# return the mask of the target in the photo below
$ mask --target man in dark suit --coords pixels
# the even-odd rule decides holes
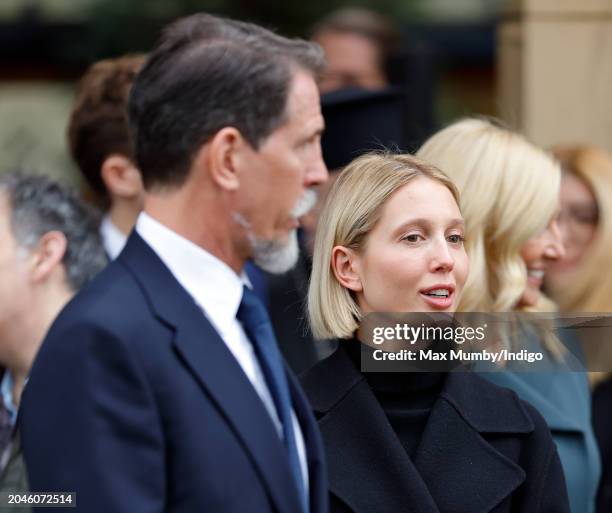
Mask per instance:
[[[130,90],[138,72],[146,60],[144,55],[129,55],[114,59],[106,59],[93,63],[79,81],[68,127],[68,144],[72,156],[88,185],[95,201],[106,210],[100,225],[100,231],[109,259],[113,260],[119,255],[143,208],[144,188],[140,172],[135,163],[134,150],[129,132],[127,107]],[[262,271],[248,261],[245,270],[256,294],[267,303],[267,288]]]
[[[50,331],[33,368],[23,401],[23,445],[33,491],[75,491],[77,511],[125,513],[168,512],[326,512],[326,478],[319,433],[305,398],[293,375],[284,368],[265,309],[240,277],[244,263],[250,258],[267,271],[283,272],[296,261],[298,219],[312,204],[311,188],[328,178],[319,148],[323,125],[315,77],[323,63],[320,48],[303,41],[285,39],[257,26],[201,14],[180,20],[168,27],[132,87],[129,110],[137,161],[146,188],[145,207],[121,255],[65,309]]]

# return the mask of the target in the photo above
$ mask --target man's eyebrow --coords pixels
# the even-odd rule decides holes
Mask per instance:
[[[301,141],[305,142],[310,140],[316,137],[320,137],[323,133],[325,129],[325,127],[323,126],[316,129],[315,129],[311,132],[310,132],[301,139]]]

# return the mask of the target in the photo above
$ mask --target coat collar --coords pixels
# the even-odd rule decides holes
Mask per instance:
[[[299,511],[299,500],[296,490],[283,485],[290,471],[287,460],[284,456],[284,449],[270,418],[250,382],[227,347],[191,297],[178,283],[164,264],[137,233],[133,232],[118,260],[130,271],[140,285],[156,317],[175,331],[173,343],[177,352],[194,376],[226,418],[230,427],[246,449],[279,511]]]
[[[534,425],[515,394],[498,388],[469,373],[449,373],[440,396],[434,404],[413,461],[409,458],[363,376],[355,367],[341,347],[331,356],[316,366],[303,377],[304,386],[318,417],[328,458],[330,490],[358,513],[370,511],[389,513],[410,507],[411,511],[437,513],[486,513],[518,488],[525,478],[524,471],[489,443],[483,436],[490,433],[521,434],[533,432]],[[483,483],[476,492],[475,483]]]

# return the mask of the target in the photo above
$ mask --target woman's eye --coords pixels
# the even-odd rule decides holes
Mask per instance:
[[[464,242],[464,238],[462,235],[454,234],[449,236],[448,235],[448,240],[450,243],[457,244],[461,244]]]
[[[581,224],[596,225],[598,221],[598,216],[597,212],[576,212],[574,215],[574,219]]]
[[[404,241],[411,242],[417,242],[421,239],[424,238],[419,234],[410,234],[405,236],[401,239]]]

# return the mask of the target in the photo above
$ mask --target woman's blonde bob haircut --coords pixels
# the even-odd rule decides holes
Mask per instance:
[[[544,311],[554,310],[554,304],[542,295],[536,307],[519,307],[519,302],[527,286],[527,270],[520,254],[523,245],[546,228],[559,205],[560,166],[549,154],[530,143],[522,136],[481,119],[463,119],[436,133],[422,147],[416,155],[439,167],[453,180],[461,193],[461,208],[466,224],[466,250],[470,259],[470,273],[457,310],[473,312]]]
[[[565,146],[556,148],[552,151],[560,162],[564,172],[573,174],[587,185],[595,198],[599,215],[594,237],[577,266],[559,283],[552,283],[547,285],[551,295],[563,312],[612,312],[612,273],[607,272],[612,254],[612,156],[600,148],[589,146]]]
[[[380,217],[383,206],[395,192],[416,178],[423,177],[436,181],[448,188],[459,205],[459,197],[457,189],[447,176],[436,168],[410,155],[382,153],[369,153],[354,160],[339,175],[328,196],[320,218],[316,232],[311,279],[308,294],[308,309],[311,327],[315,338],[351,338],[359,326],[362,315],[353,294],[338,282],[332,268],[332,249],[337,246],[343,246],[356,251],[364,250],[368,234],[372,231]]]

